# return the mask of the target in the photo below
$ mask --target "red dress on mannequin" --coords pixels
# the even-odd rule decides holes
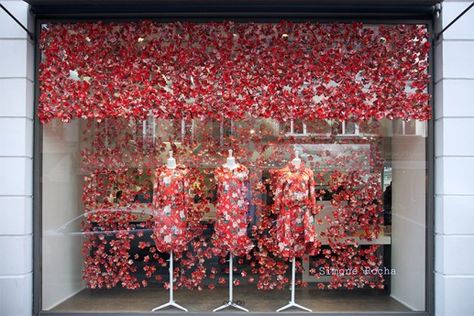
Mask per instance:
[[[303,163],[298,167],[291,164],[274,172],[274,211],[277,215],[276,225],[274,231],[277,252],[286,258],[301,257],[306,253],[307,247],[311,247],[315,243],[316,234],[314,224],[313,212],[316,206],[314,190],[314,175],[312,170],[305,167]]]
[[[180,253],[186,249],[189,239],[189,235],[187,222],[188,208],[191,207],[189,191],[189,184],[187,178],[187,169],[180,167],[174,169],[170,169],[165,166],[157,169],[155,175],[153,202],[154,231],[153,236],[158,251],[163,252],[171,252]]]
[[[247,191],[246,182],[248,179],[249,170],[244,166],[240,165],[235,169],[231,170],[224,167],[218,167],[215,171],[215,178],[217,182],[217,192],[218,196],[214,240],[214,246],[223,253],[230,252],[235,256],[245,255],[252,249],[253,245],[247,234],[248,218],[247,220],[248,204],[246,197]]]

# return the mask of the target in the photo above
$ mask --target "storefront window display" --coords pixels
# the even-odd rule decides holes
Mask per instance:
[[[308,311],[419,311],[425,309],[425,272],[426,156],[427,122],[431,117],[428,89],[428,34],[425,25],[375,25],[353,24],[201,22],[125,22],[49,23],[42,26],[40,48],[38,117],[43,125],[43,284],[42,295],[43,309],[57,311],[149,311],[167,301],[172,282],[174,300],[187,310],[209,312],[223,304],[234,303],[225,308],[244,308],[252,312],[272,312],[294,300]]]

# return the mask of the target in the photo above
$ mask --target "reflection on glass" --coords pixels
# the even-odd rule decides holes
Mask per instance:
[[[158,246],[165,242],[174,247],[173,238],[185,230],[185,237],[174,253],[175,297],[191,311],[209,311],[228,300],[229,249],[246,249],[234,253],[233,268],[234,301],[253,312],[273,312],[288,302],[292,256],[296,258],[297,301],[313,311],[362,311],[368,309],[382,311],[424,310],[424,301],[425,150],[426,131],[419,121],[402,121],[338,122],[329,120],[280,122],[270,119],[251,119],[239,121],[165,120],[151,117],[144,121],[109,119],[100,122],[78,120],[65,124],[52,121],[43,128],[43,309],[61,311],[148,311],[167,300],[169,248]],[[171,205],[177,205],[185,211],[169,223],[156,216],[167,216],[179,209],[166,209],[157,202],[157,185],[174,185],[175,170],[161,179],[158,171],[166,167],[169,151],[173,152],[183,179],[182,186],[167,192]],[[241,169],[223,171],[230,148]],[[305,172],[291,169],[296,150]],[[224,235],[216,237],[217,227],[224,227],[231,238],[226,243]],[[229,194],[226,204],[233,211],[223,212],[223,195]],[[165,225],[169,232],[167,241],[158,233]],[[289,215],[283,230],[279,224],[286,211]],[[176,204],[177,191],[185,202]],[[308,222],[316,234],[312,240]]]

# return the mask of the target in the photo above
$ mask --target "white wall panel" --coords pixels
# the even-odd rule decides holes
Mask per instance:
[[[456,78],[461,79],[470,78],[474,78],[474,54],[471,52],[474,52],[474,41],[443,41],[441,48],[443,52],[442,59],[442,78]]]
[[[26,117],[32,119],[33,117],[33,84],[29,79],[23,78],[8,79],[0,78],[0,117]]]
[[[474,277],[470,276],[446,276],[435,272],[435,282],[436,286],[435,297],[435,316],[472,316],[474,309],[473,291],[474,287]]]
[[[443,118],[438,120],[435,129],[436,133],[435,135],[439,141],[439,146],[436,146],[436,157],[445,156],[474,156],[474,117],[472,118]]]
[[[435,105],[436,110],[435,112],[436,118],[447,117],[474,117],[474,110],[472,94],[474,91],[474,80],[464,79],[446,79],[436,84]]]
[[[436,233],[441,234],[474,234],[474,196],[463,196],[461,195],[457,196],[453,195],[449,196],[445,195],[436,196],[435,204],[437,217],[436,220]]]
[[[0,118],[0,126],[2,126],[2,131],[0,134],[0,156],[15,156],[32,157],[33,151],[33,123],[31,119],[25,118]]]
[[[16,196],[21,195],[32,196],[32,158],[12,157],[0,157],[0,180],[0,195],[8,195],[6,196],[14,195]]]
[[[16,275],[28,273],[32,271],[32,235],[10,236],[6,236],[0,236],[0,249],[2,249],[2,258],[0,261],[0,276]]]
[[[27,235],[32,233],[32,198],[23,196],[0,196],[0,235]]]
[[[33,99],[34,47],[26,32],[2,10],[0,10],[0,187],[0,252],[3,256],[0,260],[0,316],[30,316],[32,312],[32,231],[32,163],[33,125],[32,121],[33,111]],[[33,26],[28,4],[23,1],[0,1],[21,23],[28,27]]]
[[[435,159],[435,171],[436,175],[435,184],[435,193],[439,195],[443,194],[446,195],[474,195],[474,187],[473,183],[474,179],[474,157],[439,157]]]
[[[27,69],[28,68],[27,61],[27,51],[28,43],[26,40],[6,39],[1,40],[0,59],[0,78],[31,78]]]
[[[6,39],[17,38],[26,39],[28,35],[14,20],[6,16],[6,13],[2,10],[0,13],[0,39]],[[16,17],[24,26],[28,26],[28,3],[21,1],[0,1],[0,3]]]
[[[435,107],[436,111],[435,132],[435,145],[437,158],[435,160],[435,190],[436,194],[435,209],[435,229],[436,233],[435,246],[436,259],[435,270],[435,316],[464,316],[473,315],[474,303],[472,296],[474,292],[474,271],[472,264],[474,257],[474,187],[474,110],[472,94],[474,90],[474,9],[463,16],[445,32],[441,41],[437,43],[435,53],[436,80],[435,91]],[[453,20],[469,5],[470,1],[443,1],[442,23],[436,23],[439,30]]]
[[[29,273],[24,275],[6,276],[0,276],[0,316],[30,316],[32,313],[32,274]]]
[[[474,34],[473,30],[474,20],[474,10],[471,9],[457,21],[447,30],[443,34],[443,40],[474,40]],[[459,15],[462,11],[468,7],[471,1],[463,1],[459,2],[444,2],[442,10],[443,10],[442,24],[444,28]]]
[[[472,267],[472,255],[474,252],[474,236],[466,235],[438,235],[436,237],[436,265],[435,269],[438,273],[453,275],[474,275],[474,270]]]

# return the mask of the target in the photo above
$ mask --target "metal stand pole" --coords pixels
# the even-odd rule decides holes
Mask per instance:
[[[295,282],[296,284],[295,277],[295,269],[296,271],[295,262],[295,258],[293,258],[292,261],[292,271],[291,290],[291,298],[290,303],[278,309],[277,312],[279,312],[283,311],[292,307],[298,308],[309,312],[312,312],[312,310],[308,308],[304,307],[300,305],[295,302]]]
[[[162,309],[169,307],[174,307],[186,312],[189,310],[185,308],[174,301],[173,290],[174,292],[173,285],[173,271],[174,273],[173,266],[173,251],[170,252],[170,257],[169,262],[170,260],[169,269],[169,277],[170,281],[169,296],[169,301],[166,303],[152,309],[153,312]]]
[[[213,312],[216,312],[224,309],[228,307],[233,307],[237,309],[239,309],[246,312],[249,312],[249,310],[233,302],[233,257],[232,253],[230,253],[229,260],[229,298],[227,303],[214,309]]]

